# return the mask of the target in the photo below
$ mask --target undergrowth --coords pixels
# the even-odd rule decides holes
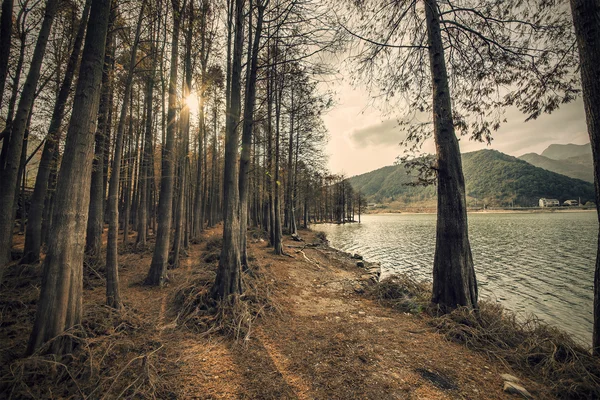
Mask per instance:
[[[480,300],[478,310],[459,308],[447,314],[438,315],[438,309],[430,305],[431,285],[406,276],[395,275],[384,279],[370,290],[370,295],[383,304],[403,312],[420,313],[429,317],[428,323],[451,340],[465,345],[469,348],[483,353],[528,374],[551,389],[552,393],[559,398],[570,399],[600,399],[600,359],[592,356],[589,350],[578,344],[566,333],[545,323],[533,316],[524,319],[499,304]]]
[[[235,295],[218,301],[213,299],[209,293],[214,280],[214,274],[207,274],[199,277],[194,281],[181,286],[175,293],[173,304],[174,310],[177,314],[177,323],[195,332],[204,334],[219,333],[237,340],[246,340],[250,337],[254,321],[268,312],[279,309],[273,302],[271,296],[274,281],[265,269],[257,266],[252,266],[242,274],[242,279],[244,290],[241,295]]]
[[[8,399],[30,398],[34,399],[57,398],[71,399],[86,398],[135,398],[152,399],[175,398],[176,394],[170,383],[160,377],[161,359],[165,356],[160,352],[163,344],[149,340],[142,345],[135,345],[130,337],[134,333],[151,329],[137,316],[134,310],[117,311],[107,306],[93,305],[86,308],[82,324],[71,329],[46,343],[32,356],[17,359],[9,365],[3,367],[0,379],[0,392]],[[70,354],[60,357],[48,353],[48,349],[58,340],[69,340],[75,344],[75,350]]]

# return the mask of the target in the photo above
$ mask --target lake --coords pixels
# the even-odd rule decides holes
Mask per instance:
[[[533,313],[545,321],[561,328],[575,336],[578,341],[591,346],[594,268],[597,245],[598,223],[596,212],[510,213],[490,213],[469,213],[469,234],[478,284],[480,298],[498,301],[508,308],[521,314]],[[432,269],[434,257],[436,214],[396,214],[392,215],[362,215],[361,222],[342,225],[322,224],[312,228],[325,232],[332,246],[343,251],[361,254],[368,261],[381,263],[383,277],[395,272],[406,273],[420,279],[432,280]]]

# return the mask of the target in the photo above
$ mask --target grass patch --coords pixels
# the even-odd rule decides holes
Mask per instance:
[[[468,347],[504,361],[513,367],[530,374],[533,378],[542,382],[559,398],[570,399],[600,399],[600,360],[592,356],[589,350],[575,342],[567,333],[547,324],[533,316],[522,321],[514,312],[504,309],[502,305],[485,301],[480,301],[478,313],[461,307],[448,314],[433,318],[430,323],[448,338],[453,341],[461,343]]]
[[[368,295],[382,304],[400,311],[414,314],[424,312],[429,306],[431,295],[431,285],[427,283],[418,281],[406,275],[393,275],[384,279],[377,284],[369,288]]]
[[[315,233],[315,237],[323,243],[328,243],[328,241],[326,233],[322,231],[318,231]]]

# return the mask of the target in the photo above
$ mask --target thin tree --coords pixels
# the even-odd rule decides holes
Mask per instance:
[[[178,187],[176,203],[175,222],[175,229],[173,245],[171,268],[178,268],[181,250],[185,233],[185,211],[186,205],[185,201],[187,189],[187,175],[189,166],[188,162],[190,121],[190,109],[188,100],[191,93],[192,81],[192,41],[194,13],[193,3],[189,3],[185,39],[184,74],[182,96],[182,109],[181,109],[179,126],[181,137],[177,160],[178,170]]]
[[[92,0],[88,0],[85,5],[74,42],[71,54],[66,67],[63,81],[59,90],[42,152],[30,205],[25,238],[24,253],[21,263],[35,263],[39,261],[40,252],[42,241],[42,221],[44,208],[48,187],[52,161],[60,140],[62,123],[68,98],[82,46],[90,8]]]
[[[171,59],[169,83],[166,140],[163,151],[160,193],[158,208],[158,225],[154,250],[151,265],[145,281],[147,285],[161,286],[165,283],[168,263],[170,234],[172,222],[175,163],[175,148],[177,125],[177,114],[178,100],[177,91],[179,48],[179,38],[181,19],[181,9],[185,8],[186,0],[180,9],[179,0],[172,0],[173,24],[171,47]]]
[[[106,48],[102,79],[102,85],[97,128],[95,136],[95,152],[94,156],[90,192],[90,198],[87,229],[86,234],[86,254],[89,262],[101,264],[102,237],[105,221],[107,169],[105,165],[108,161],[107,154],[109,147],[110,135],[113,109],[112,104],[116,44],[115,39],[116,31],[113,27],[116,16],[116,7],[113,6],[109,20],[109,28],[106,40]]]
[[[241,251],[241,261],[244,266],[248,265],[246,235],[248,216],[249,180],[250,161],[254,121],[254,110],[256,99],[256,89],[258,66],[258,55],[259,49],[265,10],[268,5],[269,1],[265,1],[257,0],[257,16],[256,27],[250,53],[250,67],[248,68],[243,119],[242,144],[240,163],[239,183],[240,203],[240,229]]]
[[[211,290],[212,298],[228,300],[231,295],[237,295],[242,294],[240,236],[240,218],[239,214],[240,202],[239,198],[238,165],[239,127],[241,104],[241,83],[243,43],[244,5],[244,0],[235,0],[235,5],[233,9],[235,24],[234,28],[233,53],[231,69],[230,94],[228,95],[230,107],[227,111],[226,118],[225,162],[224,171],[224,212],[223,245],[215,282]]]
[[[136,58],[146,1],[142,0],[141,8],[136,27],[135,35],[131,50],[129,64],[125,83],[120,115],[116,133],[114,154],[112,162],[108,198],[108,216],[109,224],[107,240],[106,271],[107,282],[106,287],[107,305],[117,309],[121,309],[122,305],[120,298],[118,271],[118,198],[120,183],[121,161],[122,156],[125,125],[128,109],[130,101],[135,67],[137,60]],[[125,219],[124,224],[130,223]]]
[[[81,323],[83,282],[82,272],[93,150],[94,134],[99,101],[102,71],[111,0],[92,0],[90,15],[76,90],[72,114],[68,130],[63,158],[58,179],[53,221],[47,255],[44,262],[41,291],[32,332],[26,352],[31,354],[47,341],[54,339],[49,351],[56,354],[66,354],[72,350],[74,343],[68,336],[58,337],[65,331]]]
[[[146,246],[148,226],[148,217],[150,213],[150,180],[152,177],[152,171],[153,131],[152,132],[154,110],[153,103],[155,79],[156,75],[156,48],[154,36],[151,34],[149,51],[150,65],[146,76],[145,87],[145,114],[146,118],[144,122],[144,146],[142,156],[141,176],[139,188],[139,195],[140,195],[136,245],[141,246]],[[157,32],[157,38],[159,38],[159,32]]]
[[[14,217],[13,211],[15,204],[18,186],[18,178],[25,133],[33,105],[43,60],[50,32],[59,4],[59,0],[47,0],[44,16],[37,40],[29,70],[21,95],[14,120],[10,129],[8,137],[3,140],[9,140],[5,165],[0,165],[0,186],[2,190],[0,194],[0,282],[6,266],[10,260],[10,255]]]
[[[13,9],[14,0],[3,0],[1,8],[0,25],[0,108],[2,103],[6,79],[8,74],[8,64],[12,39]]]

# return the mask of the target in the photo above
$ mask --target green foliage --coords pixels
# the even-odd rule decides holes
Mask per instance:
[[[536,167],[524,161],[494,150],[482,150],[462,155],[463,169],[466,185],[466,193],[468,197],[477,199],[478,203],[493,206],[507,206],[514,203],[515,206],[537,206],[539,198],[557,198],[562,202],[568,199],[577,199],[581,197],[582,203],[594,199],[594,184],[575,179]],[[355,189],[362,192],[369,200],[394,198],[399,198],[408,203],[416,203],[436,198],[435,187],[406,186],[415,180],[416,174],[408,174],[403,165],[385,167],[365,174],[350,178],[350,182]]]

